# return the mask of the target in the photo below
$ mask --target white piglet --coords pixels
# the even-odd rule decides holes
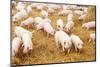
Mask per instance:
[[[30,6],[33,8],[37,8],[35,7],[39,4],[35,3],[31,3]]]
[[[82,49],[84,44],[82,40],[81,40],[79,36],[72,34],[70,37],[73,44],[75,48],[76,53],[79,49],[79,53]]]
[[[42,17],[37,16],[37,17],[34,18],[34,25],[37,25],[43,21]]]
[[[67,23],[65,27],[66,28],[66,32],[70,33],[74,25],[73,18],[73,14],[71,12],[69,15],[68,13],[67,22]]]
[[[41,14],[43,18],[47,18],[48,16],[48,12],[44,10],[43,11],[42,9]]]
[[[57,29],[59,30],[63,30],[64,25],[63,24],[63,20],[62,19],[58,19],[57,22]]]
[[[71,41],[71,40],[68,34],[67,35],[64,31],[60,30],[61,31],[56,31],[55,35],[55,39],[56,45],[59,49],[60,46],[62,46],[62,50],[64,51],[68,51],[66,52],[69,53],[71,49],[72,44]]]
[[[76,10],[73,12],[78,15],[80,15],[84,14],[84,11]]]
[[[73,19],[73,14],[71,13],[69,13],[67,19],[67,21],[72,21]]]
[[[24,9],[21,10],[21,11],[23,15],[23,18],[26,18],[28,15],[27,11]]]
[[[87,14],[84,14],[82,15],[78,18],[80,20],[84,20]]]
[[[37,6],[36,4],[36,8],[38,11],[42,11],[44,8],[44,6],[40,4],[38,4]]]
[[[15,7],[17,3],[15,2],[17,1],[12,1],[12,7]]]
[[[28,33],[24,33],[26,34],[23,34],[22,38],[23,42],[22,49],[23,47],[23,53],[25,54],[29,53],[27,54],[31,54],[31,53],[33,49],[33,45],[30,35]]]
[[[69,14],[69,13],[73,13],[72,12],[71,10],[64,10],[66,9],[62,10],[58,13],[59,17],[60,15],[65,16]]]
[[[88,30],[91,28],[95,28],[96,27],[95,22],[96,21],[89,21],[91,22],[84,23],[82,26],[82,28],[86,28]]]
[[[66,28],[66,32],[70,33],[73,28],[74,24],[74,22],[72,21],[68,21],[65,27]]]
[[[17,22],[23,19],[24,18],[25,18],[29,15],[27,13],[23,8],[22,10],[14,15],[12,19],[13,22]]]
[[[25,5],[26,6],[23,2],[18,2],[16,8],[19,12],[20,11],[23,9],[25,9]]]
[[[12,55],[13,57],[17,55],[18,52],[20,47],[21,47],[22,41],[20,37],[15,37],[12,41]]]
[[[44,22],[44,26],[43,24],[44,28],[44,32],[45,30],[47,34],[47,39],[49,36],[50,35],[54,35],[54,30],[50,23],[48,22]]]
[[[48,8],[47,11],[49,15],[54,13],[56,11],[52,8]]]
[[[16,13],[12,18],[13,23],[14,22],[18,22],[19,21],[23,18],[23,14],[20,12]]]
[[[25,26],[33,23],[34,21],[35,20],[31,17],[29,17],[29,18],[21,22],[20,26]]]
[[[31,32],[19,26],[16,26],[14,32],[17,37],[21,37],[22,39],[23,34],[28,33],[32,39],[32,34],[34,31]]]
[[[30,4],[29,7],[28,5],[26,9],[28,14],[31,14],[32,12],[32,8]]]

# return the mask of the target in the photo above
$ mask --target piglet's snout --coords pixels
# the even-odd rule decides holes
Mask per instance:
[[[32,52],[32,49],[29,49],[28,52],[29,56]]]

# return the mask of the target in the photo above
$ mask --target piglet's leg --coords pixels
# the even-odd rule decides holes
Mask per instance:
[[[75,45],[75,50],[77,53],[77,47]]]
[[[65,51],[64,45],[63,47],[62,45],[62,50]]]
[[[67,52],[69,55],[69,51],[70,53],[71,48],[69,48]]]

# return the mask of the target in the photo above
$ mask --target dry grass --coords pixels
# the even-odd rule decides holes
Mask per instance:
[[[92,43],[94,42],[88,43],[89,38],[89,34],[91,31],[95,31],[96,30],[92,30],[86,31],[86,30],[81,28],[82,23],[86,22],[85,21],[81,21],[75,20],[74,23],[75,21],[75,25],[72,31],[72,33],[73,33],[80,36],[80,37],[84,42],[84,49],[82,53],[77,53],[73,50],[71,50],[70,54],[66,54],[65,56],[65,54],[61,49],[57,49],[55,41],[53,36],[52,36],[49,38],[46,37],[46,33],[41,32],[39,31],[35,31],[37,32],[33,33],[33,39],[32,37],[33,46],[34,50],[33,50],[31,55],[27,55],[25,56],[21,54],[20,53],[18,57],[14,57],[12,61],[13,64],[41,64],[54,63],[69,62],[85,61],[92,61],[96,60],[95,57],[96,59],[95,53],[95,49],[96,45],[94,44]],[[52,21],[52,25],[55,30],[56,27],[57,13],[54,14],[49,17]],[[95,7],[91,7],[89,7],[89,14],[88,12],[89,18],[88,16],[87,20],[93,18],[94,18],[95,14],[94,16],[94,11]],[[40,15],[40,12],[35,10],[34,8],[33,11],[32,15],[29,15],[33,17]],[[14,23],[16,24],[12,23],[12,38],[15,37],[14,32],[13,34],[14,28],[14,27],[18,25],[19,24]],[[60,17],[64,20],[64,24],[66,24],[67,18],[66,16],[58,16]],[[34,27],[31,29],[27,29],[31,31],[35,29]],[[75,16],[74,19],[76,19],[79,17]],[[92,8],[94,9],[92,10],[91,8]]]
[[[92,6],[88,8],[88,13],[90,13],[86,16],[85,21],[89,21],[97,19],[96,18],[95,13],[96,15],[96,8]]]

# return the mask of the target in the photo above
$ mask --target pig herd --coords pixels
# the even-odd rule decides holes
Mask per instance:
[[[12,23],[17,23],[18,25],[14,27],[14,33],[15,37],[12,40],[12,55],[13,57],[17,55],[19,51],[19,49],[22,49],[22,53],[25,54],[31,54],[33,50],[34,44],[34,42],[32,42],[32,38],[35,38],[31,36],[35,34],[32,34],[36,32],[36,31],[40,31],[48,33],[47,34],[47,38],[54,37],[55,41],[55,43],[56,47],[60,50],[59,48],[63,48],[61,49],[68,54],[74,45],[74,47],[76,52],[81,52],[81,51],[83,48],[85,43],[84,43],[83,39],[79,38],[81,37],[77,35],[72,32],[72,30],[75,24],[74,21],[74,15],[78,15],[80,17],[76,20],[82,21],[84,20],[88,13],[88,7],[84,6],[80,7],[82,6],[74,5],[63,5],[53,4],[37,3],[24,2],[20,2],[12,1]],[[82,24],[81,28],[84,29],[86,30],[84,31],[87,31],[91,29],[96,27],[95,21],[93,20],[94,21],[90,21]],[[57,21],[55,18],[56,22],[56,28],[54,29],[51,23],[53,23],[51,19],[48,17],[54,14],[55,13],[57,13]],[[90,31],[90,35],[89,38],[90,36],[89,42],[94,41],[95,43],[95,32],[91,33]],[[40,12],[39,14],[41,14],[33,18],[34,17],[30,16],[32,14],[33,10],[34,9]],[[66,20],[67,20],[66,24],[64,24],[64,20],[61,18],[59,17],[62,16],[66,16]],[[30,29],[31,27],[32,31],[27,30]],[[14,12],[15,9],[18,12]],[[34,30],[32,27],[36,27],[35,28]],[[27,29],[23,28],[26,27],[27,27]]]

